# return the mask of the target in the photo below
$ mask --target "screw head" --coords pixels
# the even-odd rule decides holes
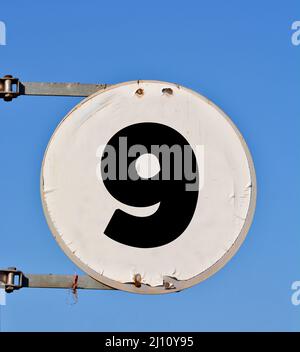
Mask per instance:
[[[169,95],[173,95],[173,90],[170,88],[163,88],[162,91],[163,94]]]
[[[144,90],[141,88],[140,88],[136,90],[135,94],[139,96],[143,96],[144,94]]]
[[[137,288],[141,287],[141,281],[142,279],[140,274],[136,274],[134,277],[134,284]]]
[[[7,102],[12,101],[13,97],[13,95],[9,93],[7,94],[5,94],[3,99]],[[17,270],[15,269],[14,269],[12,270]]]
[[[5,288],[5,292],[8,293],[12,293],[14,291],[14,287],[12,286],[6,286]]]

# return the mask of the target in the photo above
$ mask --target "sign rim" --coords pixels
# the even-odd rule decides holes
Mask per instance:
[[[55,129],[49,141],[44,154],[41,170],[40,183],[40,191],[43,210],[48,225],[53,236],[60,247],[73,263],[74,263],[87,274],[96,280],[112,288],[133,293],[146,294],[163,294],[177,292],[195,285],[205,280],[217,272],[227,264],[237,252],[244,241],[248,233],[253,221],[255,211],[257,194],[257,184],[254,163],[250,151],[244,138],[238,128],[226,113],[213,102],[201,94],[193,90],[181,85],[164,81],[152,80],[140,80],[136,81],[129,81],[111,85],[94,93],[81,101],[72,109],[66,115]],[[170,277],[170,282],[174,282],[175,287],[168,289],[163,286],[153,286],[142,284],[141,287],[137,287],[133,283],[123,283],[106,277],[93,270],[86,264],[76,257],[65,243],[54,226],[49,214],[43,190],[44,167],[45,161],[49,147],[57,131],[61,125],[73,112],[79,108],[89,100],[100,94],[118,87],[143,83],[162,83],[174,87],[183,89],[203,100],[214,107],[231,126],[239,139],[246,156],[249,168],[251,180],[251,192],[249,206],[244,224],[239,234],[234,242],[227,252],[216,262],[210,267],[199,274],[187,280],[175,280]]]

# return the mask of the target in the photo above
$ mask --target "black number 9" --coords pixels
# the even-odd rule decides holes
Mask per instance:
[[[160,203],[156,213],[146,217],[134,216],[119,209],[115,210],[104,232],[109,238],[125,245],[142,248],[148,248],[162,246],[172,242],[184,232],[193,217],[198,197],[198,167],[194,152],[185,138],[174,129],[165,125],[156,123],[139,123],[127,127],[116,133],[107,144],[102,155],[101,166],[101,172],[104,185],[112,196],[119,201],[125,204],[136,207],[146,207]],[[126,137],[128,150],[134,145],[141,145],[158,158],[160,165],[160,172],[154,177],[145,179],[137,176],[133,181],[132,172],[129,178],[128,167],[126,177],[120,175],[120,165],[118,161],[127,151],[120,149],[119,142]],[[107,161],[105,157],[112,146],[116,151],[116,179],[106,178]],[[169,153],[169,158],[164,159],[162,149],[167,147],[172,151],[181,149],[181,156],[177,153],[175,164],[175,157],[173,152]],[[134,164],[139,157],[146,152],[141,152],[133,156],[128,156],[127,165]],[[187,190],[187,185],[192,183],[197,186],[193,191]],[[155,152],[153,146],[163,147]],[[191,173],[195,175],[194,179],[190,180]]]

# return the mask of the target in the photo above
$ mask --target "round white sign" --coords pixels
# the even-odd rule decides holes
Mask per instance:
[[[170,83],[153,81],[134,81],[113,86],[95,93],[76,106],[64,119],[53,134],[44,157],[41,179],[42,202],[48,223],[54,236],[66,254],[87,274],[109,286],[123,290],[141,293],[165,293],[178,291],[191,286],[210,276],[225,264],[239,248],[249,229],[254,213],[256,194],[256,181],[253,163],[245,141],[230,119],[208,99],[184,87]]]

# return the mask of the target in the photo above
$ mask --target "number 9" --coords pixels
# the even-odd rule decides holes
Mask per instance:
[[[177,239],[185,230],[193,217],[197,203],[199,190],[197,186],[199,177],[197,161],[193,150],[185,138],[178,132],[172,128],[163,124],[146,122],[135,124],[122,129],[111,138],[103,151],[101,163],[101,172],[103,183],[110,194],[119,201],[130,206],[139,207],[151,206],[160,203],[156,213],[146,217],[140,217],[129,214],[119,209],[115,210],[104,232],[109,238],[125,245],[141,248],[151,248],[165,245]],[[137,159],[147,151],[156,156],[160,164],[160,170],[158,174],[149,178],[142,178],[138,176],[135,166]],[[106,171],[107,161],[105,157],[112,146],[115,150],[117,163],[115,164],[117,177],[113,179],[106,177]],[[128,163],[132,166],[126,169],[126,175],[121,175],[120,164],[125,161],[119,156],[125,152],[119,148],[120,138],[127,138],[128,154]],[[196,186],[193,191],[189,191],[186,186],[191,183],[190,176],[193,172],[195,176],[192,181]],[[143,146],[139,152],[129,153],[136,145]],[[167,156],[169,162],[165,161]],[[165,154],[169,151],[169,155]]]

